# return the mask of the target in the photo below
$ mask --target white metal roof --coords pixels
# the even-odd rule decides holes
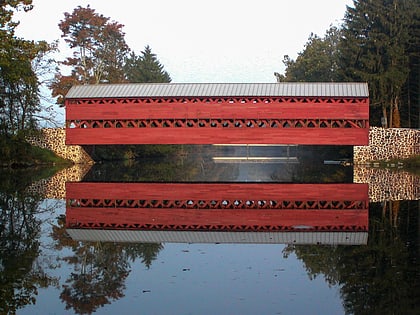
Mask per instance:
[[[360,83],[352,82],[348,83],[318,82],[299,82],[291,83],[287,82],[285,83],[147,83],[113,84],[79,85],[72,87],[65,97],[69,99],[82,98],[108,98],[131,97],[240,97],[264,97],[286,96],[295,97],[299,96],[306,97],[368,97],[368,88],[367,83]]]
[[[237,232],[215,231],[152,231],[130,230],[110,230],[88,229],[66,229],[67,233],[75,240],[84,241],[119,242],[161,243],[218,243],[269,244],[317,244],[340,245],[360,245],[367,244],[368,232]]]

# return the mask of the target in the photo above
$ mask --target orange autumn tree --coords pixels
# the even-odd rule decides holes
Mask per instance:
[[[95,12],[96,11],[88,6],[85,8],[79,6],[71,13],[64,13],[64,19],[59,23],[59,27],[62,32],[62,37],[72,51],[72,56],[67,58],[61,62],[62,69],[58,69],[54,80],[50,86],[53,97],[57,97],[57,104],[63,104],[65,96],[72,85],[83,84],[114,83],[120,83],[125,81],[123,68],[125,58],[130,50],[125,41],[125,33],[122,31],[123,25],[113,21],[109,18]]]

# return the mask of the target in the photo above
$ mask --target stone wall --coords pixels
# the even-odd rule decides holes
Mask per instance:
[[[93,164],[94,162],[81,146],[65,145],[65,138],[66,136],[64,128],[45,128],[41,130],[41,135],[37,137],[32,137],[27,139],[28,142],[39,147],[48,149],[54,152],[61,157],[72,161],[76,164]]]
[[[369,183],[369,198],[370,202],[404,200],[420,200],[420,177],[401,170],[385,169],[381,169],[369,167],[364,167],[359,165],[355,165],[353,179],[354,183]]]
[[[51,177],[34,182],[31,186],[28,187],[27,191],[39,194],[45,198],[52,199],[65,199],[66,195],[66,188],[65,186],[66,182],[80,182],[86,174],[90,169],[92,165],[90,164],[76,164],[68,168],[59,171]]]
[[[420,130],[399,128],[386,128],[371,127],[369,134],[369,146],[354,146],[354,164],[365,164],[366,162],[382,160],[397,159],[402,159],[420,154]]]

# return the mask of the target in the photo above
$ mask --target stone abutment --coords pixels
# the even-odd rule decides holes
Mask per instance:
[[[66,133],[65,128],[45,128],[41,130],[40,135],[28,138],[27,141],[33,145],[43,148],[48,149],[52,151],[62,158],[67,159],[72,161],[76,164],[93,164],[94,162],[92,159],[81,146],[75,145],[66,145],[65,143]]]
[[[354,164],[366,164],[370,162],[397,159],[405,159],[420,154],[420,130],[400,128],[385,128],[371,127],[369,134],[369,146],[354,146]]]

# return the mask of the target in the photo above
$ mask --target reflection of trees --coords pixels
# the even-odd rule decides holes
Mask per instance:
[[[138,258],[140,258],[142,263],[149,269],[153,261],[157,259],[158,253],[163,249],[163,245],[160,243],[137,243],[135,244],[125,244],[125,251],[129,259],[134,262]]]
[[[288,246],[285,250],[286,256],[293,252],[304,262],[310,279],[322,274],[329,285],[341,285],[340,290],[344,305],[347,314],[415,314],[420,308],[420,284],[418,272],[419,268],[418,228],[419,206],[409,202],[395,202],[401,203],[398,227],[393,226],[392,216],[389,216],[380,204],[371,204],[370,211],[370,228],[368,246]],[[392,204],[391,211],[397,207]]]
[[[163,159],[143,160],[134,160],[127,162],[121,162],[103,163],[93,166],[86,176],[84,177],[84,181],[125,181],[129,182],[138,181],[159,181],[163,182],[182,181],[186,181],[193,180],[197,172],[199,172],[199,168],[188,161],[184,161],[180,158],[172,160],[168,160],[161,158]]]
[[[234,155],[238,149],[234,147],[223,147],[219,148],[208,145],[183,145],[174,147],[177,151],[169,152],[162,157],[146,158],[121,162],[99,163],[95,164],[84,178],[84,181],[105,181],[103,182],[116,181],[132,182],[141,181],[176,182],[203,181],[234,181],[238,176],[239,171],[238,164],[231,163],[227,164],[221,163],[214,163],[211,157],[218,156],[225,156]]]
[[[78,246],[73,248],[75,255],[63,258],[64,261],[74,266],[74,271],[67,280],[60,297],[66,304],[66,309],[73,308],[78,314],[91,314],[99,307],[109,303],[111,299],[115,300],[124,296],[123,292],[125,288],[124,282],[128,274],[128,266],[126,257],[123,257],[125,253],[119,249],[114,248],[113,244],[95,244],[91,243]]]
[[[89,242],[81,242],[72,240],[65,232],[65,216],[58,217],[58,225],[53,227],[53,238],[56,242],[55,247],[60,250],[66,247],[71,249],[73,253],[72,256],[67,256],[61,259],[74,267],[74,270],[63,286],[63,290],[60,297],[66,304],[66,309],[73,308],[77,314],[90,314],[96,311],[100,307],[124,296],[125,281],[130,271],[130,261],[133,262],[139,257],[148,269],[152,262],[163,247],[161,244],[136,244]]]
[[[28,304],[35,304],[37,292],[37,287],[47,287],[54,283],[54,279],[48,276],[44,271],[39,261],[37,260],[40,253],[40,241],[39,243],[41,221],[35,217],[39,212],[41,197],[33,194],[26,194],[23,189],[17,189],[14,185],[6,184],[2,182],[0,191],[0,294],[0,313],[13,314],[19,309]]]
[[[351,154],[352,147],[348,146],[299,146],[296,152],[299,162],[298,167],[293,168],[291,173],[292,181],[295,183],[307,182],[320,183],[352,182],[353,178],[352,168],[339,165],[325,165],[323,160],[351,160]],[[281,177],[281,168],[272,174],[273,181]]]

